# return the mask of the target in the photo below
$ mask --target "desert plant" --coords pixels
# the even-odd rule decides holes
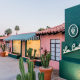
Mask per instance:
[[[28,73],[25,73],[23,62],[23,58],[21,57],[20,56],[19,63],[19,67],[21,74],[22,75],[18,74],[16,78],[18,80],[36,80],[36,75],[34,69],[34,65],[32,61],[31,63],[28,59],[27,61],[28,65]],[[44,80],[44,73],[42,72],[41,74],[39,71],[38,76],[39,80]]]
[[[47,49],[42,50],[44,51],[44,56],[46,56],[49,51],[47,51]]]
[[[32,57],[32,51],[33,49],[31,48],[30,48],[27,50],[28,56],[31,60],[32,59],[34,59],[35,57],[36,51],[38,50],[34,49],[34,52],[33,58]]]
[[[40,73],[39,71],[38,76],[39,80],[44,80],[44,72]]]
[[[34,49],[34,54],[33,58],[34,60],[35,56],[37,50]]]
[[[19,68],[22,75],[22,79],[25,80],[25,72],[23,63],[23,59],[22,56],[19,60]]]
[[[38,31],[46,30],[44,28],[39,28]]]
[[[45,68],[48,68],[50,59],[51,59],[51,53],[50,51],[48,55],[48,52],[46,56],[45,56],[42,54],[41,58],[40,56],[42,66]]]
[[[3,52],[5,51],[5,44],[1,45],[0,46]]]
[[[51,26],[46,26],[46,29],[49,29],[50,27]]]
[[[16,78],[18,80],[36,80],[36,76],[35,78],[36,75],[34,70],[33,72],[33,67],[34,65],[32,61],[31,63],[28,59],[29,64],[28,67],[29,65],[28,69],[28,73],[25,73],[23,62],[23,58],[21,57],[19,60],[19,67],[21,74],[22,75],[18,74]]]
[[[5,34],[7,34],[7,36],[11,34],[12,32],[13,31],[9,28],[5,30]]]
[[[16,33],[17,35],[17,31],[21,30],[20,29],[18,25],[16,26],[15,27]]]
[[[29,80],[36,80],[36,77],[35,74],[36,76],[35,71],[33,71],[34,67],[34,63],[29,61],[30,60],[27,60],[28,66],[28,72],[30,73],[30,77],[31,79]]]
[[[22,80],[21,75],[19,73],[16,78],[18,80]]]

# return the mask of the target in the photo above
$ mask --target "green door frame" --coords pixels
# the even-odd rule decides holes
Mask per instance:
[[[21,51],[20,54],[22,58],[22,39],[21,41]]]
[[[25,42],[25,57],[26,57],[27,45],[27,39]]]
[[[13,39],[12,41],[12,54],[13,52]]]

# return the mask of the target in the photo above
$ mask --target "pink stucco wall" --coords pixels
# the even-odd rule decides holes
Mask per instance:
[[[9,47],[11,47],[11,53],[12,51],[12,41],[9,41]],[[5,45],[6,41],[0,40],[0,45],[4,43]],[[2,52],[2,49],[0,47],[0,52]]]
[[[54,34],[49,35],[45,35],[41,36],[41,48],[44,48],[42,49],[41,50],[41,54],[43,54],[43,50],[46,48],[49,52],[50,50],[50,39],[60,39],[60,60],[61,58],[61,49],[62,41],[66,40],[65,39],[65,34],[60,33],[53,35]],[[51,66],[55,69],[59,69],[59,63],[60,62],[51,60],[49,66]]]

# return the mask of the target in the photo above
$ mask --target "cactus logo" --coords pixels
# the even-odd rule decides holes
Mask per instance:
[[[71,38],[72,37],[76,37],[78,33],[78,29],[77,25],[73,24],[69,27],[68,32]]]

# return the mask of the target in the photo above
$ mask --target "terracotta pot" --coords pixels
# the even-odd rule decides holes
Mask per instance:
[[[5,57],[6,52],[1,52],[1,57]]]
[[[35,65],[36,59],[32,60],[29,61],[34,63],[34,67],[35,69]],[[27,61],[27,60],[26,59],[26,61]],[[27,65],[28,67],[28,64]]]
[[[40,72],[44,72],[44,80],[51,80],[51,76],[53,68],[54,67],[52,67],[48,69],[41,67],[39,67]]]

